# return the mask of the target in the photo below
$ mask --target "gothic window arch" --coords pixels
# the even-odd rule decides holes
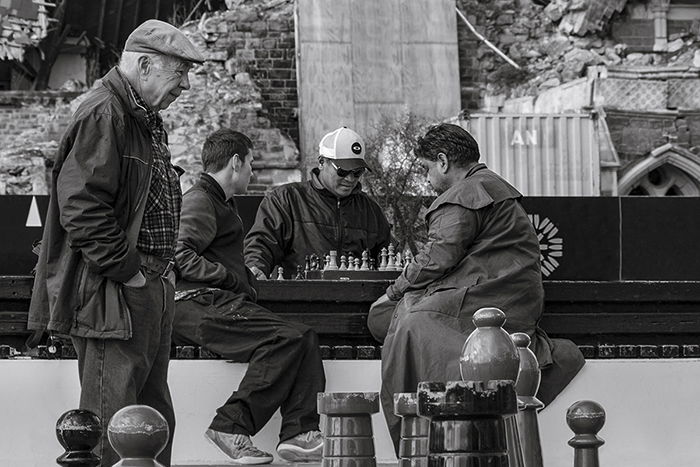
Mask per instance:
[[[620,195],[654,196],[700,196],[700,157],[687,149],[671,144],[666,144],[654,150],[644,159],[636,163],[630,168],[625,171],[618,184],[618,191]]]

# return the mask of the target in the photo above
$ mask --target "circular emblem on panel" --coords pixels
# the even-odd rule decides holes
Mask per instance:
[[[547,217],[542,217],[538,214],[528,214],[528,217],[535,229],[540,245],[540,258],[542,273],[545,277],[550,276],[560,265],[559,261],[563,256],[563,239],[557,235],[559,230],[554,223]]]
[[[359,142],[356,142],[352,144],[351,149],[354,154],[358,154],[358,155],[362,152],[362,148]]]

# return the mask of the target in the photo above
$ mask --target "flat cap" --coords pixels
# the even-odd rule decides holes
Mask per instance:
[[[185,61],[200,63],[205,62],[204,58],[184,33],[177,28],[165,22],[153,19],[146,21],[140,25],[131,33],[127,39],[124,47],[124,51],[154,53],[175,57]]]

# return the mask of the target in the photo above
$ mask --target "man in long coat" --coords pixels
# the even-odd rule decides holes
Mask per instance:
[[[478,144],[467,131],[456,125],[442,124],[430,129],[420,141],[416,153],[426,171],[429,182],[439,195],[427,212],[428,241],[395,282],[387,288],[386,298],[399,302],[389,317],[370,316],[370,321],[390,321],[382,353],[382,381],[381,400],[391,436],[398,451],[400,420],[393,415],[393,393],[416,392],[417,382],[460,380],[459,357],[465,339],[474,328],[471,315],[481,307],[498,307],[506,313],[505,329],[509,332],[525,332],[532,338],[532,347],[542,367],[552,369],[554,373],[543,372],[542,394],[548,403],[575,375],[585,362],[578,350],[569,340],[554,344],[538,326],[543,309],[543,290],[540,266],[539,242],[533,227],[519,201],[522,195],[502,178],[480,163]],[[373,307],[374,314],[388,307]],[[556,348],[561,357],[552,359]]]

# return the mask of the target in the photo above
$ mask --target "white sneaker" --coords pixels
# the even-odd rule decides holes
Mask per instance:
[[[322,458],[323,442],[323,437],[320,431],[314,430],[299,434],[291,438],[280,443],[277,448],[278,455],[284,460],[290,462],[320,462]]]
[[[207,429],[204,436],[225,454],[232,459],[234,463],[247,465],[268,464],[272,462],[273,458],[271,454],[260,450],[254,446],[249,436],[238,434],[232,434],[221,432],[211,429]]]

